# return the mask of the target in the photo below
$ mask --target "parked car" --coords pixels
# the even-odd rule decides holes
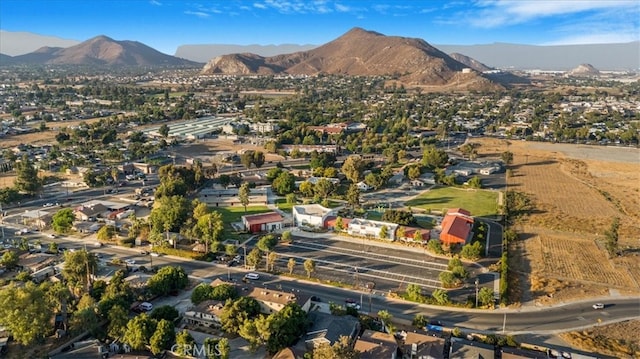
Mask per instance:
[[[133,259],[126,259],[124,262],[129,265],[132,265],[136,263],[137,262]]]
[[[359,303],[353,299],[348,298],[348,299],[345,300],[345,303],[346,307],[351,308],[353,308],[357,310],[360,310],[361,307]]]

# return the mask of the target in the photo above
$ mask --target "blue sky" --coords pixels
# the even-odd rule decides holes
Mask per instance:
[[[410,0],[309,0],[252,0],[54,0],[3,0],[0,4],[0,29],[8,31],[24,31],[82,41],[98,35],[106,35],[118,40],[137,40],[171,55],[180,44],[321,44],[332,40],[356,26],[390,35],[422,38],[431,44],[483,44],[499,42],[544,45],[624,42],[640,40],[640,0],[583,1],[579,0],[470,0],[466,1]]]

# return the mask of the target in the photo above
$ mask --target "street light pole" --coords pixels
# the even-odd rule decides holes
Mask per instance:
[[[475,280],[475,306],[477,309],[478,305],[478,296],[479,290],[478,286],[479,284],[479,280],[477,277]]]

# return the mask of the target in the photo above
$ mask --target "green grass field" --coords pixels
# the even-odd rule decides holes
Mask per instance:
[[[243,206],[238,206],[236,207],[222,207],[212,208],[212,210],[220,213],[225,224],[225,226],[231,229],[230,223],[235,222],[240,222],[242,216],[246,215],[257,214],[271,211],[268,207],[264,206],[247,206],[247,212],[245,213]]]
[[[435,211],[445,211],[450,208],[462,208],[470,211],[472,216],[489,216],[498,214],[498,192],[482,190],[468,190],[449,187],[438,187],[421,194],[412,200],[405,202],[405,206],[414,207]]]

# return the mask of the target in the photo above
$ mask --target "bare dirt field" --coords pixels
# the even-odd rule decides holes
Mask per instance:
[[[514,154],[513,175],[508,180],[509,189],[527,193],[534,202],[536,211],[515,226],[524,238],[514,248],[514,269],[522,274],[520,293],[522,301],[535,300],[541,304],[557,302],[583,297],[607,295],[610,288],[626,294],[640,292],[639,280],[640,276],[640,229],[638,225],[640,217],[640,150],[628,148],[590,146],[511,141],[484,138],[473,142],[480,142],[479,155],[496,156],[507,150]],[[619,240],[620,248],[625,251],[625,256],[609,259],[604,247],[604,232],[609,229],[614,217],[620,218]]]
[[[640,320],[632,320],[624,322],[608,325],[598,326],[587,330],[560,334],[561,338],[575,347],[587,351],[593,351],[607,355],[611,355],[618,358],[640,358],[640,336],[636,335],[640,332]]]

